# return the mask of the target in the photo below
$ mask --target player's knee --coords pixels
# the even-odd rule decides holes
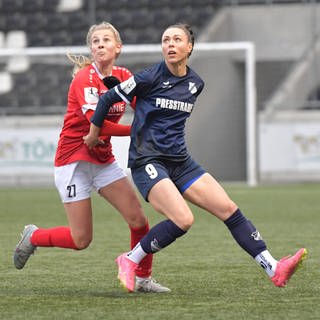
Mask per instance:
[[[190,229],[194,222],[194,216],[192,215],[188,215],[183,218],[185,219],[183,219],[176,224],[183,230],[186,231]]]
[[[222,209],[220,214],[221,214],[224,219],[223,220],[227,219],[232,215],[235,213],[238,208],[236,204],[231,200],[229,200]]]
[[[78,236],[73,238],[74,242],[78,250],[82,250],[87,248],[90,244],[92,240],[92,237],[84,236]]]
[[[235,213],[235,212],[238,208],[238,206],[231,200],[228,205],[227,207],[227,211],[230,215],[230,216]]]
[[[129,226],[133,228],[139,228],[144,227],[147,223],[148,221],[146,217],[143,213],[139,214],[136,213],[125,217],[125,219]]]

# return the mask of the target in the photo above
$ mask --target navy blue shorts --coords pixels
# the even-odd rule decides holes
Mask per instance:
[[[142,195],[147,202],[148,200],[148,194],[151,189],[156,183],[165,178],[171,179],[178,189],[181,194],[195,181],[206,172],[203,168],[190,157],[186,160],[180,161],[152,160],[144,165],[139,167],[131,168],[131,173],[135,184],[139,191]]]

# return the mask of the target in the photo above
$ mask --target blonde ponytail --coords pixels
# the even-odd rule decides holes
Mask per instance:
[[[67,56],[70,61],[74,64],[74,67],[72,72],[72,76],[75,77],[76,74],[82,69],[86,67],[92,63],[92,61],[89,57],[82,55],[75,55],[68,53]]]

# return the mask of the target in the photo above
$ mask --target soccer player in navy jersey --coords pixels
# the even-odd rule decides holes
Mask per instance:
[[[259,233],[251,221],[247,219],[218,182],[189,156],[184,137],[185,124],[195,105],[196,99],[203,89],[204,81],[186,65],[194,45],[194,36],[190,26],[183,24],[176,24],[168,27],[162,35],[162,51],[164,60],[148,69],[138,73],[101,96],[91,122],[89,134],[83,138],[89,149],[100,143],[99,134],[104,118],[112,104],[122,100],[130,102],[136,96],[136,109],[131,131],[131,142],[129,150],[129,164],[134,182],[146,201],[150,202],[152,207],[167,218],[153,227],[130,252],[121,254],[116,260],[118,267],[118,277],[123,286],[129,291],[133,291],[135,284],[135,274],[138,264],[147,254],[155,253],[169,245],[187,232],[194,222],[194,217],[186,201],[187,200],[209,212],[224,222],[237,242],[265,271],[275,285],[283,288],[307,254],[306,248],[301,248],[291,257],[285,257],[278,261],[272,257]]]

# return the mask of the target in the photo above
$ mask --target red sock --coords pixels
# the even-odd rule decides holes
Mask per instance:
[[[136,276],[145,278],[150,276],[152,272],[152,266],[153,254],[148,254],[139,264],[139,265],[136,271]],[[138,228],[134,228],[130,227],[131,235],[131,249],[134,248],[137,243],[139,243],[142,238],[147,234],[149,230],[149,226],[148,221],[145,226]]]
[[[34,231],[31,237],[31,241],[32,245],[42,247],[58,247],[63,248],[78,249],[74,243],[71,232],[69,227],[60,226],[62,227],[57,227],[46,229],[42,229],[40,228]]]

